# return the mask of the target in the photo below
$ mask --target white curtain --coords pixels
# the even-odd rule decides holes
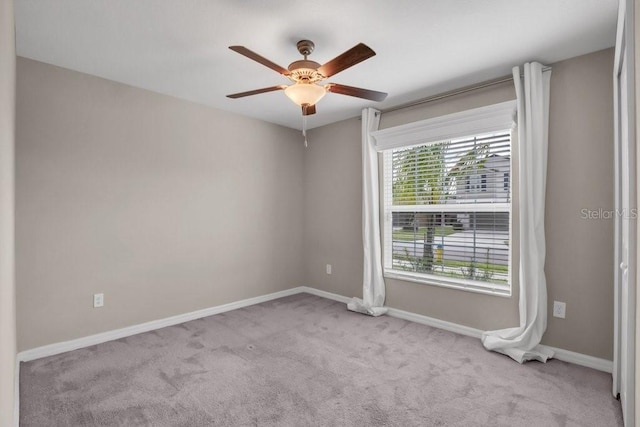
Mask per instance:
[[[379,211],[378,156],[373,139],[370,134],[378,129],[380,118],[380,112],[370,107],[362,111],[362,138],[363,198],[362,210],[363,220],[363,243],[364,255],[363,278],[363,299],[354,298],[348,304],[348,309],[354,311],[374,316],[378,316],[386,313],[387,309],[383,307],[385,298],[385,286],[382,268]]]
[[[517,98],[517,117],[519,152],[520,270],[519,275],[520,295],[519,303],[520,319],[520,326],[501,330],[484,332],[482,339],[485,348],[502,353],[509,356],[520,363],[534,359],[544,362],[553,356],[553,352],[539,345],[547,326],[547,301],[546,282],[544,270],[545,258],[545,236],[544,223],[548,135],[550,69],[544,72],[541,64],[535,62],[524,64],[524,81],[522,80],[519,67],[512,68]]]

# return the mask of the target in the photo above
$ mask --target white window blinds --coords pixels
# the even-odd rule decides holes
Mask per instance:
[[[511,129],[482,134],[384,151],[384,189],[385,231],[384,236],[385,274],[431,283],[509,295],[511,184]]]

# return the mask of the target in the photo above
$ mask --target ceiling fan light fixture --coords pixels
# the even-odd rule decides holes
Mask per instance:
[[[286,96],[299,106],[308,105],[314,105],[327,93],[324,87],[308,83],[299,83],[299,82],[287,87],[284,91]]]

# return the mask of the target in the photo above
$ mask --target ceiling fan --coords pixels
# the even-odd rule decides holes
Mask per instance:
[[[387,97],[386,93],[333,83],[328,83],[321,87],[318,83],[375,55],[374,51],[362,42],[333,59],[322,65],[306,58],[313,52],[315,46],[313,42],[308,40],[302,40],[297,43],[297,49],[304,59],[292,62],[287,69],[280,66],[252,51],[242,46],[229,46],[230,49],[255,61],[273,70],[290,79],[294,83],[290,85],[280,85],[228,95],[226,96],[233,99],[279,90],[284,90],[285,94],[295,103],[301,107],[303,116],[311,115],[316,113],[316,103],[328,92],[351,96],[381,102]]]

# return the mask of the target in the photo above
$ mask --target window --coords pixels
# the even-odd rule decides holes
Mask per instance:
[[[480,191],[485,192],[487,191],[487,174],[483,174],[479,175],[477,174],[467,175],[465,179],[466,181],[466,190],[474,192]]]
[[[509,181],[511,170],[511,122],[506,121],[501,129],[475,133],[435,141],[426,136],[423,143],[404,146],[397,144],[383,151],[384,257],[384,276],[498,295],[510,295],[511,227],[511,199]]]

